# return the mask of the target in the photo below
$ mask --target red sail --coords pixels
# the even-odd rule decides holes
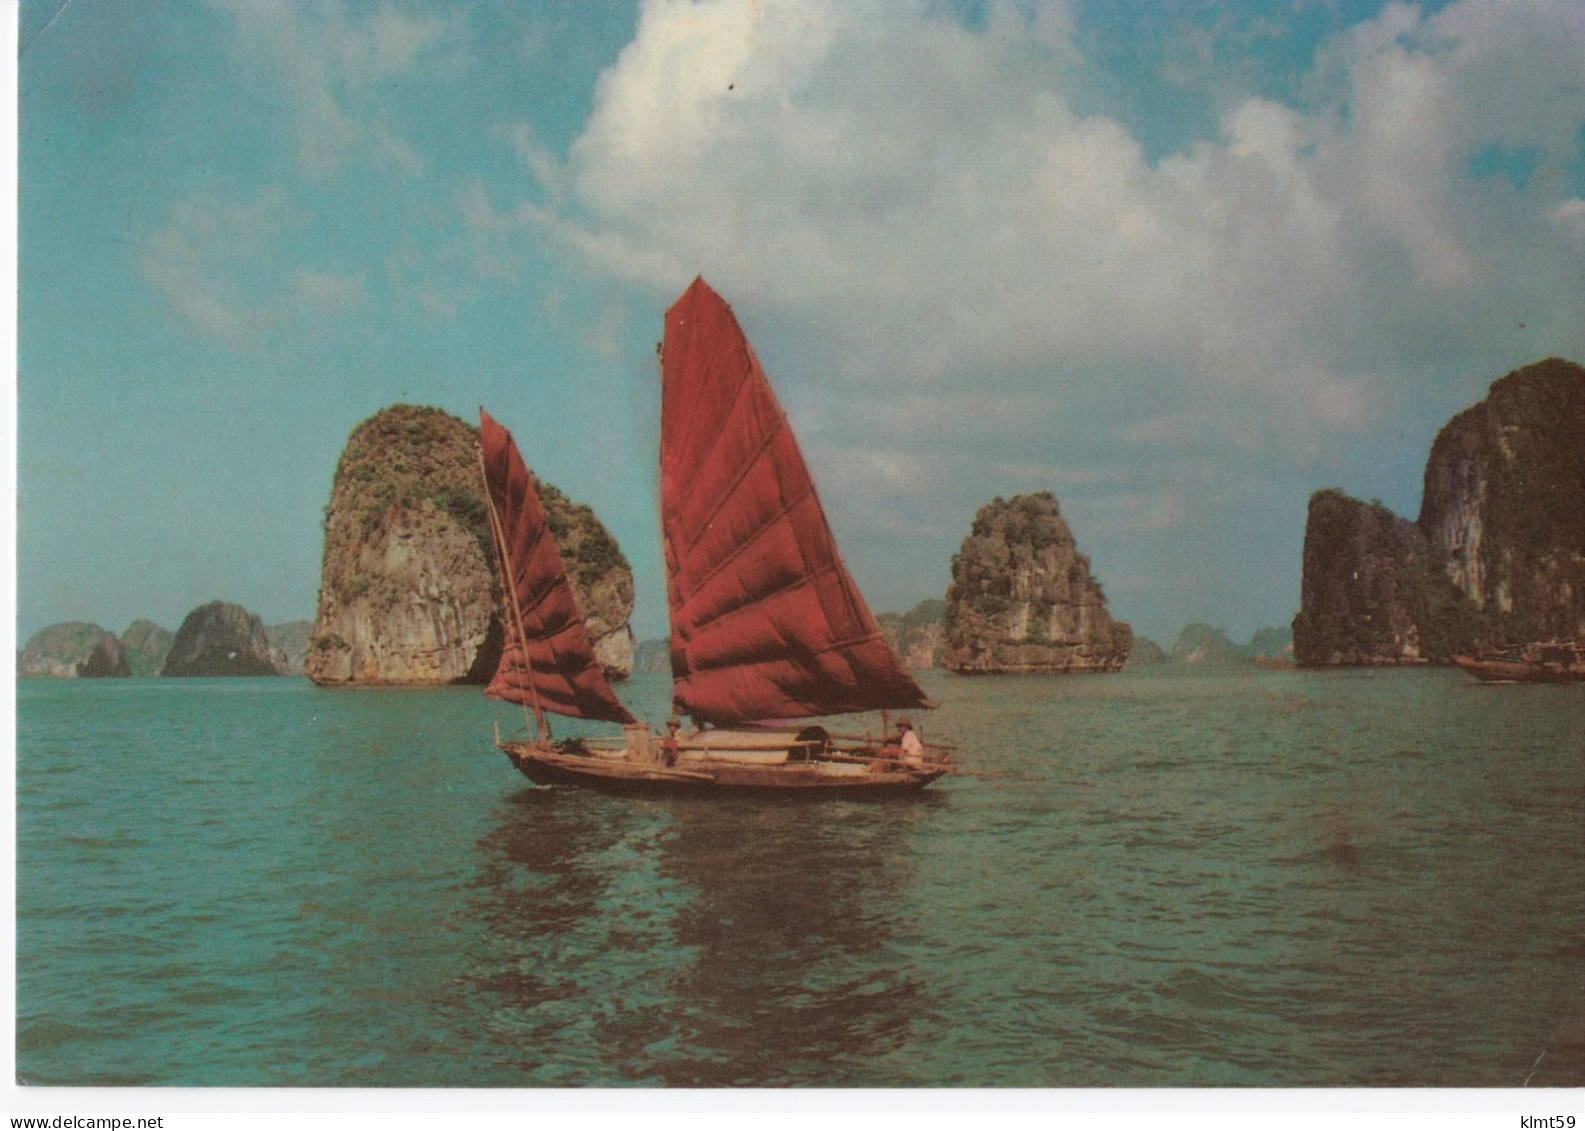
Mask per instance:
[[[931,705],[887,643],[842,562],[795,438],[762,370],[728,305],[698,278],[666,315],[662,373],[661,483],[675,705],[702,722],[732,723]]]
[[[498,556],[503,569],[502,617],[506,643],[495,677],[485,691],[485,695],[567,716],[629,723],[635,720],[617,699],[594,655],[593,646],[533,481],[509,433],[481,409],[480,439]]]

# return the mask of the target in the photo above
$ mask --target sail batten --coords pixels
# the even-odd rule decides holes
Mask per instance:
[[[723,558],[706,574],[700,578],[698,588],[704,588],[717,576],[733,566],[743,555],[755,547],[762,538],[775,527],[771,522],[758,528],[749,538],[742,541],[728,556]],[[773,521],[781,518],[813,495],[812,483],[808,490],[792,499],[773,517]]]
[[[796,438],[747,340],[726,303],[700,279],[667,312],[662,361],[662,513],[672,631],[671,647],[675,705],[703,722],[733,723],[930,705],[885,639],[841,559]]]
[[[737,478],[723,490],[713,511],[703,517],[699,524],[699,532],[695,540],[682,551],[684,556],[691,554],[699,541],[708,533],[715,517],[731,503],[734,494],[754,470],[756,463],[779,438],[787,427],[784,419],[781,425],[768,433],[750,460],[745,463]],[[794,499],[784,510],[796,504]]]
[[[509,612],[503,618],[506,642],[495,676],[485,690],[487,696],[573,717],[628,723],[634,718],[618,700],[594,654],[593,645],[533,480],[509,433],[481,409],[480,441],[488,493]]]

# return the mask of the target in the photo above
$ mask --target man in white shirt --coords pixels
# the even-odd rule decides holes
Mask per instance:
[[[899,733],[898,744],[901,749],[901,761],[911,768],[922,766],[925,760],[925,754],[922,742],[912,727],[911,721],[906,718],[900,718],[896,725]]]

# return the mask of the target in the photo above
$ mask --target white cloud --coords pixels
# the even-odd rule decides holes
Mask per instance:
[[[1549,215],[1575,237],[1585,239],[1585,199],[1571,198],[1556,206]]]
[[[1169,616],[1256,606],[1279,618],[1295,595],[1304,498],[1325,483],[1386,495],[1419,443],[1475,388],[1538,356],[1585,354],[1578,247],[1585,225],[1579,194],[1585,7],[1570,0],[1461,0],[1433,14],[1398,3],[1322,45],[1308,75],[1269,76],[1249,67],[1285,54],[1270,24],[1243,22],[1240,67],[1220,68],[1225,28],[1169,46],[1160,80],[1185,82],[1218,109],[1215,132],[1175,152],[1152,154],[1106,91],[1129,80],[1078,47],[1096,41],[1061,5],[995,4],[981,28],[966,28],[929,0],[646,0],[634,39],[603,75],[582,134],[560,160],[526,132],[518,140],[532,207],[498,197],[487,216],[547,234],[595,269],[667,302],[700,272],[738,308],[797,427],[845,550],[896,606],[908,603],[896,562],[944,559],[985,498],[1055,486],[1082,548],[1107,569],[1169,554],[1182,580],[1166,587],[1108,586],[1121,615]],[[1487,149],[1524,154],[1531,177],[1476,177],[1477,157]],[[1228,568],[1228,556],[1271,566],[1254,577]]]
[[[1157,491],[1105,495],[1065,505],[1071,524],[1088,537],[1117,533],[1155,533],[1203,526],[1206,508],[1204,499],[1193,499],[1178,489],[1169,488]]]
[[[444,49],[460,38],[456,27],[443,18],[415,16],[389,2],[376,8],[331,0],[315,5],[260,3],[255,0],[209,0],[234,18],[241,53],[262,59],[278,79],[289,106],[300,171],[321,177],[339,172],[349,160],[361,160],[383,170],[410,177],[422,176],[426,165],[417,150],[382,118],[378,97],[383,84],[413,72],[422,60],[457,58]]]
[[[203,194],[175,204],[169,222],[148,239],[138,262],[143,276],[167,297],[176,313],[201,333],[238,346],[272,321],[267,301],[240,266],[258,261],[288,220],[284,190],[274,185],[261,190],[251,201],[232,204]]]
[[[283,188],[269,185],[247,200],[231,201],[202,193],[175,203],[166,224],[147,238],[139,260],[140,273],[167,298],[174,312],[196,331],[235,347],[249,345],[263,333],[276,328],[318,329],[331,320],[368,305],[369,297],[363,275],[292,265],[280,247],[302,220]]]
[[[1552,222],[1574,223],[1566,203],[1537,198],[1526,222],[1469,190],[1468,160],[1482,143],[1540,146],[1543,162],[1568,160],[1584,111],[1577,76],[1585,29],[1575,4],[1466,1],[1431,17],[1400,4],[1327,47],[1316,71],[1329,96],[1314,107],[1229,97],[1219,136],[1153,164],[1119,120],[1076,111],[1068,21],[1050,21],[1040,37],[1017,11],[998,7],[985,31],[968,30],[921,3],[849,4],[747,0],[654,0],[644,5],[635,39],[600,80],[594,110],[563,169],[527,139],[523,153],[538,180],[567,184],[569,200],[531,217],[602,269],[668,296],[701,271],[730,297],[799,324],[828,342],[847,376],[950,386],[1004,371],[1044,372],[1054,392],[1098,369],[1171,372],[1187,397],[1208,396],[1258,425],[1314,442],[1317,430],[1359,429],[1382,403],[1383,379],[1423,367],[1427,340],[1473,337],[1488,305],[1482,292],[1509,263],[1489,253],[1499,243],[1530,261],[1532,295],[1566,345],[1580,345],[1580,329],[1563,324],[1579,306],[1545,292],[1568,275]]]

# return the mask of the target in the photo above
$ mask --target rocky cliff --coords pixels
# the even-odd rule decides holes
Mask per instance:
[[[880,613],[876,618],[884,637],[908,668],[927,668],[940,666],[945,644],[945,602],[938,599],[926,599],[904,614]]]
[[[1437,436],[1427,461],[1419,523],[1455,591],[1478,613],[1479,629],[1495,643],[1585,638],[1585,367],[1551,358],[1515,372],[1492,384],[1487,399],[1455,417]]]
[[[1363,503],[1332,489],[1311,498],[1305,538],[1300,610],[1292,625],[1297,662],[1309,666],[1442,662],[1455,650],[1549,638],[1585,639],[1585,368],[1552,358],[1512,373],[1492,384],[1487,399],[1454,417],[1435,438],[1426,467],[1420,516],[1411,523],[1376,503]]]
[[[131,675],[140,677],[157,675],[163,666],[174,640],[174,635],[168,630],[148,620],[141,619],[133,622],[119,639],[126,654]]]
[[[262,620],[238,604],[216,601],[196,609],[187,616],[176,634],[160,674],[167,677],[272,676],[279,674]]]
[[[1110,618],[1099,582],[1091,575],[1089,559],[1080,552],[1051,492],[1041,493],[995,500],[980,509],[952,565],[952,581],[946,600],[943,666],[958,673],[1070,672],[1111,672],[1119,670],[1129,654],[1133,636],[1128,625]]]
[[[88,659],[76,666],[76,675],[80,678],[126,678],[132,675],[125,649],[121,641],[107,632],[96,644]]]
[[[319,607],[303,669],[320,684],[434,684],[488,681],[500,656],[502,633],[487,506],[483,493],[476,429],[438,409],[396,404],[361,423],[353,430],[337,467],[325,521],[325,543]],[[634,641],[628,624],[633,602],[631,571],[616,544],[588,507],[572,504],[550,484],[540,481],[541,497],[603,665],[617,679],[631,671]]]
[[[17,673],[19,678],[77,678],[83,665],[90,665],[97,651],[119,651],[117,638],[99,625],[85,622],[63,622],[43,629],[33,635],[17,656]]]

